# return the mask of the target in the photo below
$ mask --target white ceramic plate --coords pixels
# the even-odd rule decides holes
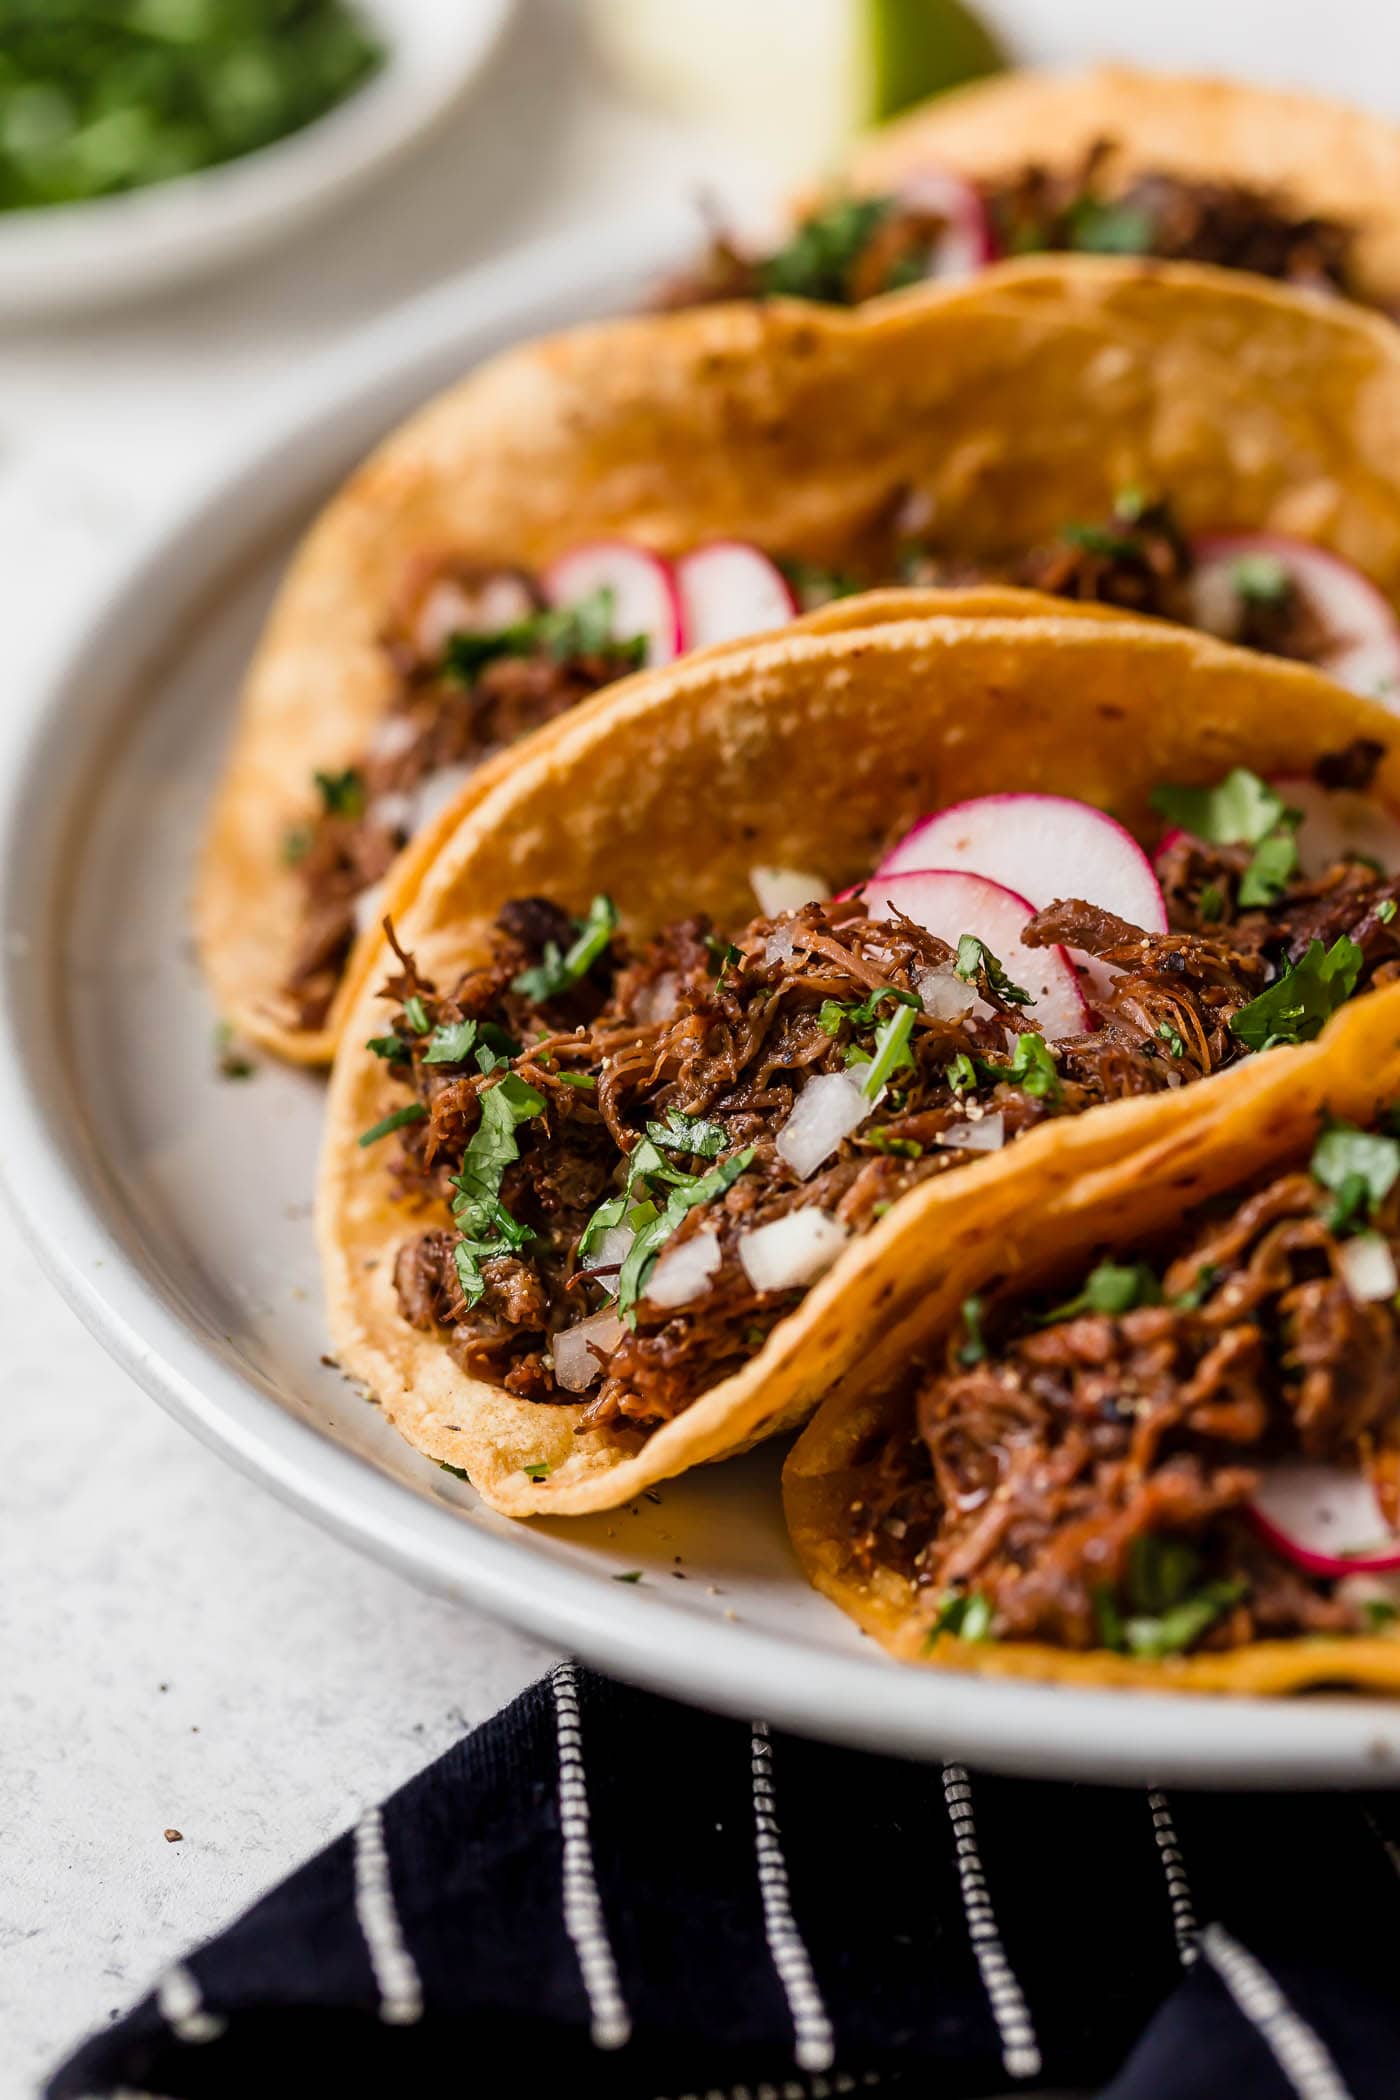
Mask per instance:
[[[1342,1696],[1236,1704],[977,1682],[895,1667],[803,1584],[785,1538],[777,1496],[780,1453],[772,1448],[670,1484],[632,1510],[583,1521],[513,1525],[480,1509],[467,1489],[408,1450],[320,1357],[323,1342],[308,1214],[321,1096],[316,1078],[268,1066],[243,1084],[215,1078],[211,1014],[189,952],[186,913],[192,854],[242,668],[294,530],[367,446],[432,391],[509,340],[632,303],[650,277],[688,252],[695,228],[682,216],[534,251],[411,305],[313,370],[276,425],[131,561],[122,582],[87,619],[68,663],[36,705],[0,808],[0,1159],[42,1258],[81,1316],[149,1392],[247,1471],[339,1532],[428,1585],[508,1619],[621,1675],[715,1708],[763,1715],[798,1730],[922,1757],[945,1755],[1043,1775],[1261,1784],[1400,1781],[1400,1705]]]
[[[485,66],[514,8],[515,0],[359,0],[365,16],[379,33],[389,55],[377,76],[323,118],[271,146],[204,172],[87,203],[0,214],[0,314],[25,317],[128,299],[231,264],[288,235],[377,174],[439,123]]]

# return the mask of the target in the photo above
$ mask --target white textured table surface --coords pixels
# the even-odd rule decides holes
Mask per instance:
[[[40,1278],[20,1230],[0,1208],[0,2100],[20,2100],[67,2045],[126,2005],[156,1971],[535,1675],[549,1658],[526,1641],[413,1591],[277,1506],[166,1421],[105,1358]],[[484,90],[446,133],[371,198],[249,274],[100,323],[0,337],[0,665],[8,704],[23,692],[133,525],[177,495],[187,472],[257,416],[284,369],[406,294],[522,239],[718,174],[716,152],[610,100],[585,74],[567,0],[533,0]],[[1197,0],[1141,18],[1096,0],[1013,0],[990,11],[1026,30],[1034,54],[1114,43],[1166,62],[1216,63],[1368,95],[1394,80],[1400,30],[1371,0],[1339,0],[1320,53],[1312,7],[1273,0],[1222,9]]]

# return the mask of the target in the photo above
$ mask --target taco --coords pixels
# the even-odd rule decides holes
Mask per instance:
[[[222,1013],[254,1039],[303,1062],[327,1059],[362,980],[373,929],[386,906],[402,910],[465,798],[484,795],[525,731],[550,734],[577,704],[643,664],[660,669],[684,645],[718,644],[854,590],[899,582],[1025,586],[1191,622],[1308,661],[1368,690],[1400,675],[1400,485],[1383,465],[1400,448],[1400,340],[1374,318],[1182,268],[1152,282],[1081,260],[1018,265],[981,287],[841,315],[788,304],[619,322],[516,351],[467,381],[390,439],[325,511],[296,560],[253,665],[204,856],[196,910],[202,952]]]
[[[1332,1683],[1400,1690],[1400,1002],[1394,984],[1340,1014],[1319,1045],[1259,1061],[1249,1087],[1205,1087],[1191,1122],[1080,1185],[1043,1188],[1029,1153],[958,1202],[955,1176],[935,1190],[919,1230],[943,1249],[915,1326],[865,1368],[869,1383],[826,1401],[789,1456],[783,1483],[789,1527],[807,1576],[899,1658],[978,1672],[1163,1689],[1264,1693]]]
[[[793,634],[637,678],[527,750],[459,820],[379,954],[335,1062],[317,1216],[333,1350],[406,1436],[510,1514],[592,1510],[793,1423],[919,1307],[946,1248],[921,1222],[1013,1170],[1048,1194],[1191,1122],[1203,1097],[1234,1101],[1291,1060],[1259,1048],[1304,1040],[1400,964],[1397,882],[1376,863],[1400,866],[1400,740],[1391,715],[1310,672],[1146,622],[1051,619],[898,622],[865,631]]]
[[[1400,193],[1400,127],[1370,113],[1312,96],[1226,80],[1144,72],[1107,64],[1076,72],[1015,71],[939,97],[865,138],[851,155],[838,193],[808,203],[788,237],[768,254],[750,253],[721,231],[700,263],[665,290],[665,304],[745,297],[794,296],[852,305],[921,283],[962,279],[1029,252],[1091,253],[1186,261],[1265,276],[1306,291],[1354,300],[1393,315],[1400,304],[1400,212],[1388,201]]]

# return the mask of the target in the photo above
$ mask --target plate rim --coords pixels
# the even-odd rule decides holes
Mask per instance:
[[[0,756],[0,1182],[42,1266],[87,1329],[145,1392],[207,1444],[295,1508],[432,1592],[458,1600],[632,1682],[711,1710],[765,1718],[794,1732],[923,1760],[955,1758],[1000,1771],[1124,1783],[1400,1786],[1400,1704],[1364,1697],[1242,1701],[977,1679],[907,1669],[876,1653],[815,1653],[769,1629],[706,1619],[643,1584],[609,1596],[595,1578],[535,1552],[526,1526],[504,1537],[469,1524],[289,1412],[213,1352],[121,1244],[112,1218],[122,1199],[76,1127],[60,1127],[54,1103],[80,1095],[65,1060],[53,983],[27,927],[49,932],[64,922],[69,835],[102,743],[132,708],[138,666],[177,648],[205,595],[295,511],[325,495],[328,457],[347,451],[349,427],[376,421],[376,404],[453,350],[468,364],[496,339],[518,339],[558,322],[557,309],[676,264],[693,238],[693,213],[674,208],[551,238],[402,304],[322,355],[140,535],[75,622],[63,652],[40,673]]]

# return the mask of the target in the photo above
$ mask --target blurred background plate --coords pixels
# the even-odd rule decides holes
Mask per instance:
[[[331,1528],[439,1593],[463,1599],[619,1674],[702,1704],[868,1747],[1067,1777],[1242,1783],[1400,1784],[1400,1703],[1341,1696],[1279,1701],[1180,1699],[979,1681],[895,1667],[802,1580],[781,1522],[775,1445],[665,1485],[630,1508],[583,1520],[514,1524],[482,1508],[466,1487],[408,1448],[327,1362],[309,1209],[324,1091],[315,1075],[266,1064],[239,1084],[217,1077],[211,1013],[190,948],[187,913],[192,861],[243,668],[295,532],[364,449],[434,390],[515,339],[633,305],[692,249],[693,216],[682,210],[641,224],[621,220],[535,248],[413,302],[296,373],[294,393],[147,544],[126,552],[123,573],[100,606],[70,608],[71,654],[28,722],[0,799],[0,1160],[34,1246],[82,1318],[142,1385],[212,1446]],[[101,1447],[74,1460],[101,1467]]]
[[[233,264],[288,236],[374,178],[437,125],[484,70],[514,11],[517,0],[360,0],[360,12],[385,49],[381,70],[329,112],[277,142],[204,171],[87,202],[0,213],[0,317],[25,318],[118,303]]]

